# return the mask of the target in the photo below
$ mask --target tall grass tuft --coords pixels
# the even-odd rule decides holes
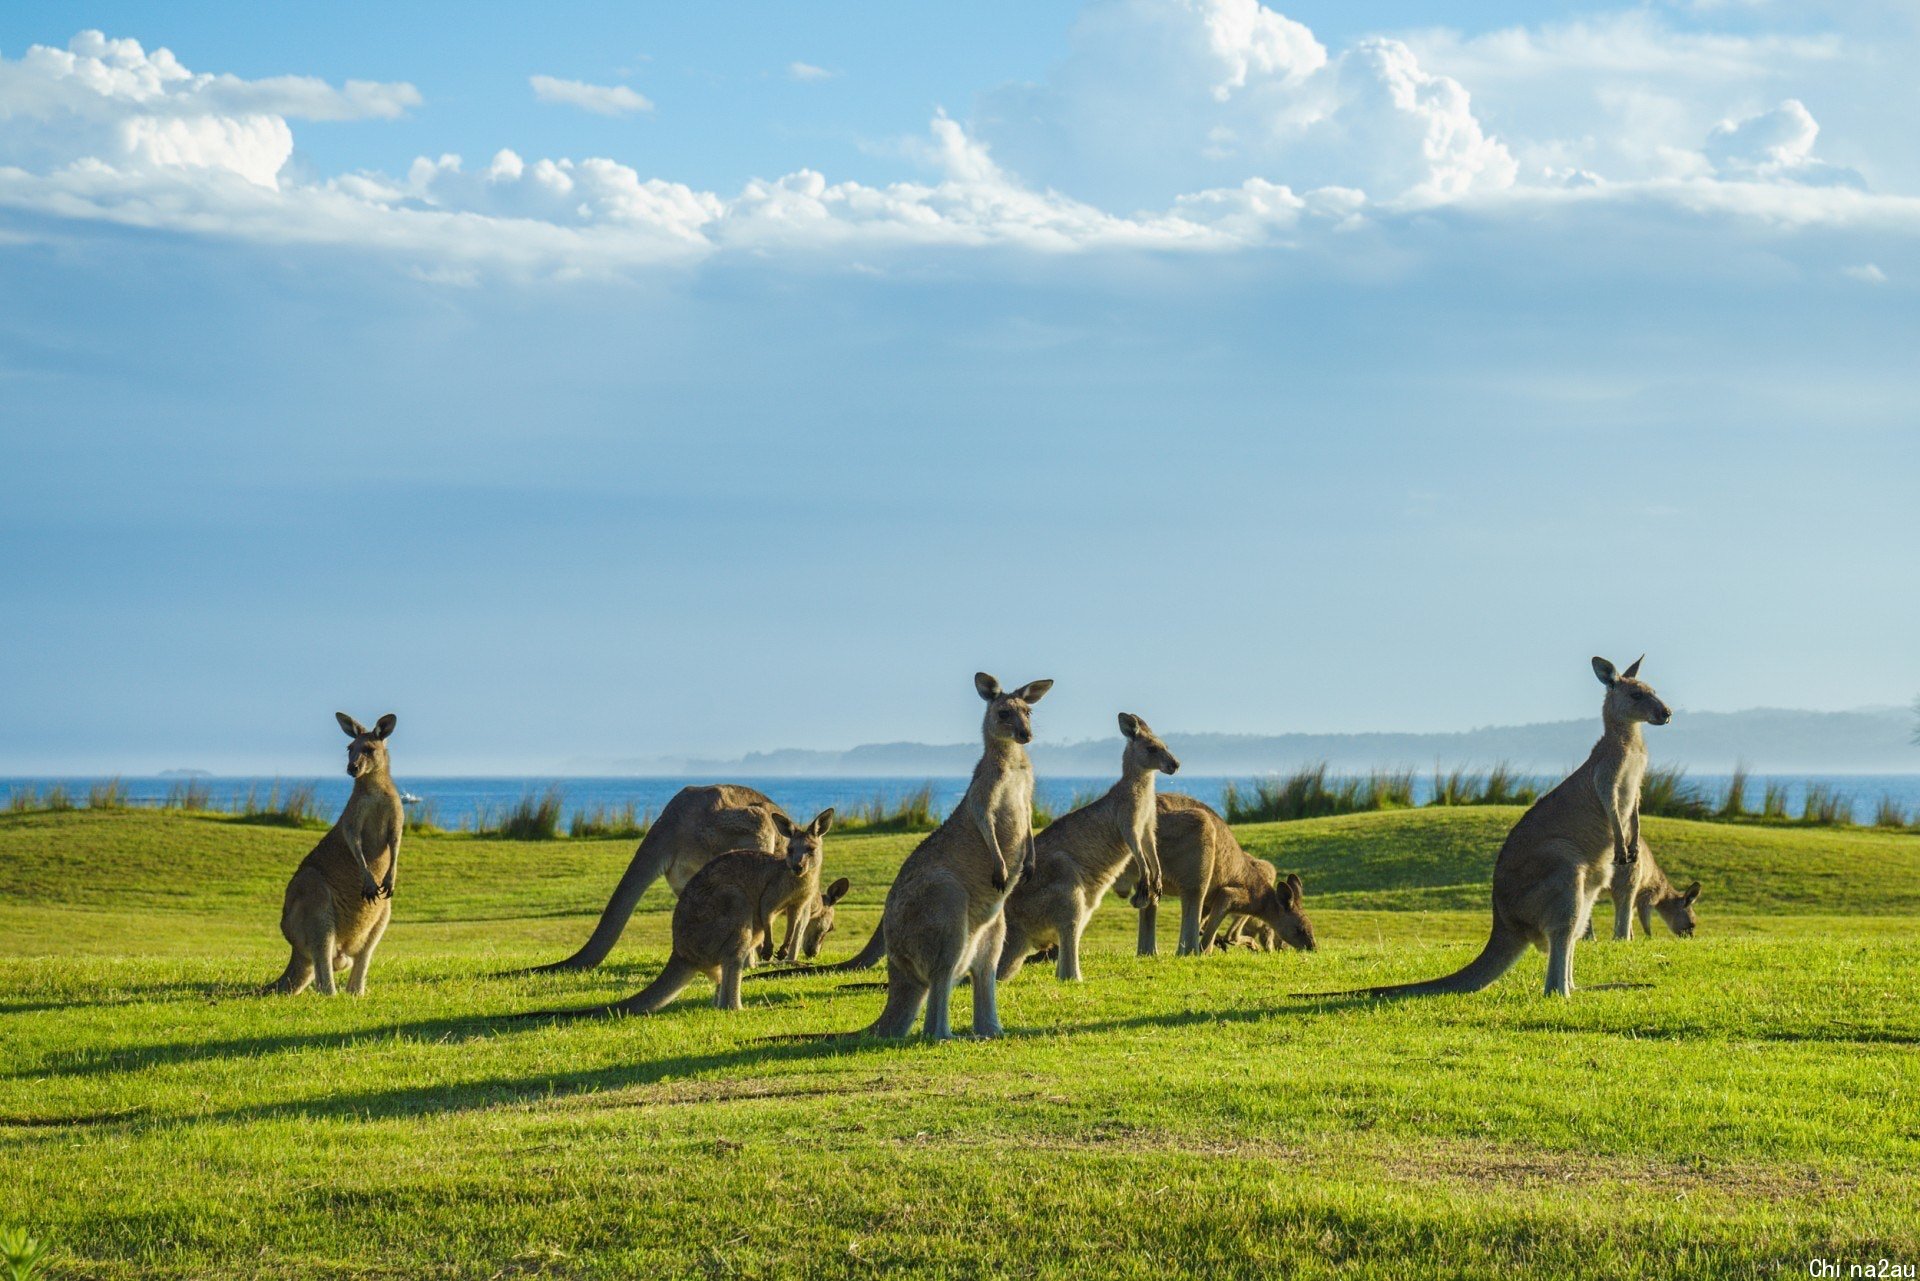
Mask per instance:
[[[1762,808],[1762,816],[1767,819],[1785,820],[1789,818],[1787,805],[1788,799],[1788,790],[1785,784],[1771,781],[1765,784]]]
[[[22,814],[31,812],[39,808],[39,799],[35,788],[30,784],[10,786],[6,807],[8,812],[14,814]]]
[[[1687,781],[1684,768],[1664,766],[1648,769],[1643,779],[1640,798],[1640,806],[1642,814],[1672,818],[1705,819],[1713,815],[1713,807],[1697,785]]]
[[[414,834],[437,834],[445,831],[439,822],[437,809],[431,800],[424,799],[403,804],[406,830]]]
[[[1851,804],[1827,784],[1809,783],[1806,787],[1803,801],[1801,821],[1810,824],[1824,826],[1848,825],[1852,822]]]
[[[322,812],[315,786],[310,781],[283,785],[277,778],[263,796],[257,784],[249,785],[245,796],[236,798],[234,812],[239,821],[254,824],[276,826],[308,826],[322,821]]]
[[[1246,783],[1227,782],[1222,789],[1223,811],[1230,822],[1286,821],[1411,806],[1414,779],[1410,772],[1374,771],[1366,775],[1330,776],[1325,762],[1299,768],[1289,775],[1259,779]]]
[[[45,810],[58,812],[69,811],[75,808],[72,796],[65,784],[56,782],[50,785],[41,798],[41,805]]]
[[[1748,781],[1748,770],[1744,762],[1736,762],[1729,780],[1727,789],[1714,816],[1723,819],[1733,819],[1745,816]]]
[[[1506,762],[1502,761],[1495,764],[1487,776],[1480,803],[1490,805],[1531,805],[1538,796],[1538,789],[1527,782]]]
[[[940,817],[935,808],[933,785],[929,782],[905,793],[892,796],[878,793],[864,802],[857,802],[836,812],[835,830],[845,832],[894,833],[929,831],[939,825]]]
[[[1436,767],[1432,782],[1432,794],[1428,803],[1437,806],[1458,806],[1476,804],[1484,792],[1484,780],[1457,767],[1444,774]]]
[[[211,787],[203,780],[191,779],[171,786],[162,808],[187,812],[208,812],[214,808]]]
[[[85,807],[92,810],[109,810],[126,808],[128,803],[127,789],[119,778],[106,779],[89,783]]]
[[[1905,807],[1892,795],[1883,795],[1877,804],[1875,823],[1875,827],[1896,829],[1907,827],[1909,820]]]
[[[0,1265],[5,1267],[7,1281],[36,1281],[44,1275],[42,1265],[50,1247],[45,1241],[34,1237],[23,1227],[9,1226],[0,1229]]]
[[[652,811],[642,813],[632,800],[618,806],[597,804],[590,809],[575,809],[569,824],[569,834],[575,838],[636,839],[643,837],[653,821]]]
[[[484,816],[478,825],[477,834],[501,839],[530,841],[555,839],[558,835],[560,816],[564,807],[563,793],[557,785],[550,785],[543,793],[528,789],[520,799],[489,823]]]

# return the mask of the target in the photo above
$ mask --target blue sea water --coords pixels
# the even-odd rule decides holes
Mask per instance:
[[[727,781],[759,788],[796,816],[803,818],[829,806],[845,808],[875,802],[889,803],[928,785],[937,811],[945,814],[965,791],[967,780],[961,776],[921,780],[894,777],[748,778],[701,780],[676,777],[624,778],[596,777],[395,777],[401,790],[420,797],[441,827],[463,827],[508,808],[523,797],[558,787],[563,803],[562,828],[576,810],[623,807],[631,802],[639,811],[657,813],[679,788],[698,781]],[[1856,821],[1872,822],[1880,799],[1891,796],[1911,818],[1920,819],[1920,775],[1843,775],[1749,776],[1747,807],[1757,810],[1764,787],[1772,781],[1787,786],[1789,812],[1798,815],[1808,785],[1824,786],[1852,803]],[[125,797],[135,805],[157,805],[187,781],[206,788],[215,809],[233,808],[251,792],[263,800],[272,789],[310,783],[323,812],[336,813],[350,792],[351,782],[344,773],[314,778],[118,778]],[[1106,789],[1114,780],[1110,777],[1043,777],[1036,782],[1037,799],[1056,813]],[[1162,782],[1163,790],[1183,792],[1218,806],[1227,783],[1248,784],[1252,779],[1184,775]],[[50,785],[61,785],[82,805],[89,787],[106,778],[0,778],[0,804],[17,789],[32,788],[43,794]],[[1725,793],[1727,775],[1687,775],[1690,781],[1715,800]],[[1415,776],[1415,800],[1424,803],[1432,789],[1430,777]],[[1555,779],[1533,780],[1549,786]]]

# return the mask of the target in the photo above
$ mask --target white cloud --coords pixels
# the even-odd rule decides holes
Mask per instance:
[[[1866,263],[1842,268],[1842,274],[1859,282],[1874,285],[1886,284],[1888,278],[1885,272],[1874,263]]]
[[[1861,185],[1860,175],[1816,159],[1812,153],[1820,131],[1818,123],[1802,102],[1789,98],[1768,111],[1735,120],[1721,121],[1709,134],[1703,152],[1717,173],[1731,178],[1788,181],[1814,185]]]
[[[787,73],[790,79],[800,82],[819,82],[834,78],[837,73],[831,70],[802,61],[793,61],[788,64]]]
[[[654,107],[651,101],[628,86],[602,86],[580,81],[537,74],[528,78],[536,99],[544,102],[572,106],[598,115],[617,116],[649,111]]]

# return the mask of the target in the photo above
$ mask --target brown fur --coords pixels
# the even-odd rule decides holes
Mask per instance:
[[[1258,952],[1282,950],[1286,946],[1281,940],[1277,931],[1267,922],[1254,917],[1234,916],[1223,931],[1216,936],[1214,946],[1222,951],[1242,947]]]
[[[790,941],[796,929],[803,931],[813,903],[818,900],[824,836],[831,828],[834,812],[828,808],[802,829],[781,816],[787,847],[781,855],[755,850],[730,851],[707,861],[684,886],[672,915],[672,951],[663,972],[638,994],[610,1005],[560,1013],[567,1015],[653,1014],[668,1005],[694,978],[703,975],[717,982],[714,1006],[725,1011],[741,1009],[741,979],[760,943],[771,935],[776,918],[787,917]]]
[[[1593,669],[1607,690],[1603,703],[1603,734],[1584,763],[1529,809],[1510,832],[1497,857],[1492,881],[1492,933],[1479,956],[1454,974],[1425,982],[1370,989],[1364,994],[1393,997],[1479,991],[1513,967],[1530,943],[1549,953],[1545,990],[1548,995],[1569,995],[1573,989],[1573,951],[1598,895],[1609,888],[1617,866],[1624,871],[1642,849],[1639,827],[1639,793],[1647,762],[1642,724],[1666,725],[1672,712],[1638,676],[1639,659],[1621,674],[1605,659],[1594,658]]]
[[[1118,717],[1125,740],[1120,780],[1098,799],[1055,820],[1035,836],[1036,865],[1006,899],[1006,934],[998,964],[998,978],[1005,982],[1020,971],[1031,950],[1057,945],[1056,975],[1063,980],[1080,979],[1079,944],[1089,919],[1120,872],[1132,859],[1150,869],[1141,889],[1144,894],[1156,893],[1160,878],[1156,836],[1155,772],[1176,773],[1180,763],[1141,718],[1126,712]]]
[[[1164,793],[1157,798],[1159,850],[1165,891],[1181,899],[1181,926],[1177,952],[1182,956],[1210,950],[1216,933],[1229,915],[1257,918],[1272,928],[1280,939],[1296,949],[1311,951],[1317,947],[1313,927],[1302,910],[1303,886],[1296,873],[1280,879],[1270,862],[1247,855],[1223,818],[1200,801],[1182,794]],[[1139,910],[1137,953],[1144,956],[1157,954],[1157,903],[1148,900]]]
[[[385,741],[395,727],[396,718],[388,713],[371,731],[343,712],[335,717],[350,739],[347,770],[355,782],[340,818],[299,865],[285,892],[280,928],[293,949],[287,969],[266,991],[293,995],[311,984],[324,995],[335,994],[334,971],[351,964],[345,990],[354,995],[363,994],[371,959],[389,923],[404,820],[404,809],[391,778]]]
[[[723,784],[685,787],[675,794],[642,839],[587,942],[569,958],[535,968],[534,972],[589,969],[598,965],[614,947],[646,889],[663,874],[676,896],[708,862],[726,852],[750,848],[771,853],[784,847],[779,822],[792,823],[784,811],[763,794],[749,787]]]
[[[1025,745],[1032,740],[1031,708],[1053,684],[1042,680],[1005,692],[993,677],[981,672],[974,677],[977,691],[988,704],[982,726],[984,749],[964,798],[946,820],[908,855],[887,895],[881,921],[889,963],[886,1007],[867,1032],[888,1037],[906,1037],[925,1005],[925,1033],[931,1039],[951,1038],[949,1007],[952,989],[962,974],[971,974],[974,1036],[999,1036],[1002,1031],[997,1012],[995,971],[1006,928],[1001,908],[1016,878],[1030,869],[1034,853],[1031,827],[1033,776]]]
[[[814,904],[803,936],[802,957],[811,960],[817,956],[826,936],[835,930],[835,905],[848,892],[850,885],[848,878],[842,877],[820,892]]]
[[[1701,894],[1700,881],[1694,881],[1684,890],[1675,888],[1654,859],[1646,843],[1641,840],[1637,861],[1625,866],[1616,865],[1609,889],[1614,906],[1613,938],[1617,941],[1631,941],[1636,915],[1644,934],[1652,936],[1654,914],[1658,913],[1673,934],[1682,938],[1691,938],[1697,927],[1697,916],[1692,907]],[[1593,924],[1590,918],[1584,936],[1588,941],[1594,938]]]

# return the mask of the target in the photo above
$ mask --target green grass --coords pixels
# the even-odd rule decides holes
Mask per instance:
[[[586,976],[490,977],[573,949],[633,850],[630,840],[511,842],[460,835],[412,837],[403,851],[393,925],[364,1000],[250,996],[285,963],[276,921],[283,884],[314,834],[214,817],[99,810],[0,816],[0,1220],[52,1243],[52,1275],[485,1277],[500,1276],[951,1275],[1804,1276],[1808,1257],[1920,1260],[1920,1006],[1920,838],[1901,832],[1647,820],[1647,838],[1674,879],[1703,879],[1701,937],[1581,947],[1579,981],[1652,984],[1544,1000],[1537,956],[1485,994],[1388,1005],[1302,1000],[1290,993],[1433,975],[1465,961],[1485,935],[1486,877],[1512,807],[1400,810],[1240,828],[1248,847],[1305,876],[1320,952],[1133,959],[1131,913],[1111,900],[1096,919],[1078,986],[1031,968],[1001,992],[1007,1039],[931,1046],[797,1039],[868,1023],[881,995],[830,977],[748,985],[745,1013],[712,1012],[705,983],[659,1017],[569,1026],[500,1015],[623,995],[649,979],[663,958],[671,896],[656,886],[607,965]],[[911,835],[833,836],[826,872],[854,879],[828,951],[843,956],[864,938]]]

